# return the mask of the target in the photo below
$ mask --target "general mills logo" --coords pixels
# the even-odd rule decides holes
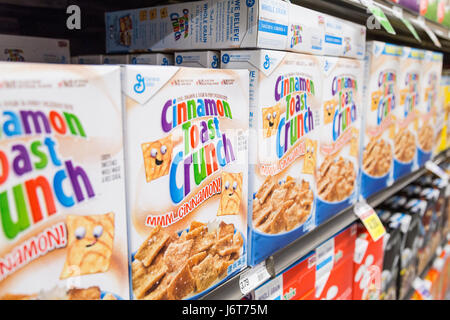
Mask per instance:
[[[270,68],[270,59],[268,55],[267,56],[266,54],[265,59],[263,66],[265,70],[266,68],[266,70]]]
[[[137,64],[137,58],[135,57],[133,57],[131,61],[131,64]]]
[[[255,0],[246,0],[246,3],[247,7],[253,7],[254,3],[255,5]]]
[[[214,68],[218,68],[218,56],[213,56],[213,60],[211,64],[211,67]]]
[[[228,54],[224,54],[222,57],[222,62],[225,64],[229,63],[230,59],[230,56]]]
[[[162,65],[169,65],[168,59],[167,58],[163,58],[161,66]]]
[[[178,55],[176,58],[176,62],[177,64],[181,64],[183,61],[183,59],[181,55]]]
[[[139,94],[143,93],[145,90],[145,83],[144,78],[141,74],[137,74],[136,77],[137,82],[133,87],[134,91]]]
[[[330,62],[329,64],[328,60],[325,60],[324,70],[327,72],[328,71],[330,67]]]

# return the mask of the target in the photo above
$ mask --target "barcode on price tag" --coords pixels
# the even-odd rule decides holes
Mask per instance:
[[[256,288],[262,284],[267,280],[270,279],[270,275],[266,267],[265,260],[263,262],[242,273],[240,276],[239,284],[240,288],[242,294],[245,295]]]
[[[359,217],[361,221],[366,228],[372,238],[375,242],[381,238],[386,232],[384,227],[378,216],[373,208],[364,201],[355,204],[354,209],[355,214]]]

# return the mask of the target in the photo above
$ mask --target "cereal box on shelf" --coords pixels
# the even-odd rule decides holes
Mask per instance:
[[[174,59],[173,54],[161,53],[145,53],[141,54],[130,54],[130,58],[129,63],[132,64],[139,64],[160,65],[173,65],[174,63]]]
[[[322,102],[320,112],[321,122],[320,136],[317,155],[316,181],[317,189],[316,225],[319,225],[335,214],[356,202],[358,190],[357,179],[359,172],[359,144],[362,104],[362,90],[364,75],[363,63],[359,60],[333,57],[323,57],[322,62],[323,86]]]
[[[393,163],[395,128],[395,118],[394,111],[398,103],[397,88],[398,69],[400,61],[399,57],[401,52],[401,47],[392,44],[374,41],[370,41],[367,45],[365,63],[364,106],[362,132],[362,144],[360,188],[360,196],[366,198],[375,193],[385,188],[393,183]]]
[[[103,59],[103,64],[114,64],[112,65],[121,64],[128,64],[130,63],[130,59],[129,55],[102,55]]]
[[[397,78],[397,103],[393,111],[396,121],[393,143],[394,150],[393,151],[393,176],[394,180],[398,179],[404,175],[418,169],[416,148],[417,134],[416,136],[418,122],[417,111],[420,101],[421,89],[420,91],[421,80],[422,64],[425,52],[423,50],[406,47],[399,47],[400,61]]]
[[[69,41],[70,40],[23,36],[0,34],[0,61],[27,62],[56,63],[69,64],[71,59],[70,54],[70,45]]]
[[[192,67],[215,68],[220,68],[220,51],[186,51],[184,52],[174,52],[175,60],[175,65],[178,66]]]
[[[441,109],[437,105],[439,102],[438,96],[442,70],[443,58],[443,54],[438,52],[426,51],[422,65],[420,102],[417,111],[418,122],[417,129],[417,161],[419,167],[424,165],[426,161],[431,159],[433,150],[437,144],[443,127],[443,119],[437,110]]]
[[[168,66],[123,65],[123,78],[122,87],[125,105],[128,212],[129,216],[131,281],[134,299],[194,299],[215,287],[246,266],[247,249],[247,218],[248,152],[247,148],[248,130],[248,71],[187,68]]]
[[[120,88],[120,68],[111,66],[92,66],[0,63],[0,103],[2,130],[0,157],[2,165],[0,200],[1,213],[0,252],[0,298],[7,299],[129,299],[129,288],[127,254],[127,236],[122,128],[122,112]],[[100,118],[103,125],[97,125]]]
[[[250,175],[249,180],[249,265],[258,263],[274,252],[311,230],[315,227],[315,214],[316,190],[314,176],[316,165],[320,124],[319,118],[322,80],[319,66],[320,58],[316,56],[268,50],[222,51],[222,68],[250,70],[250,127],[249,150]]]
[[[104,55],[81,55],[77,57],[77,59],[76,63],[79,64],[103,64]]]

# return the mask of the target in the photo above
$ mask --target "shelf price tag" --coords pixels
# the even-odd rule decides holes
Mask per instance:
[[[412,286],[422,299],[427,300],[432,300],[432,296],[428,288],[426,281],[421,279],[418,277],[413,281]]]
[[[354,208],[354,212],[361,221],[366,228],[373,240],[373,241],[378,241],[386,232],[384,227],[378,216],[373,208],[368,204],[364,201],[360,201],[355,204]]]
[[[240,275],[239,284],[240,289],[242,294],[245,295],[255,289],[271,277],[266,267],[265,260],[259,264],[255,266],[250,269],[245,271]]]
[[[378,22],[387,32],[391,34],[396,35],[396,33],[394,29],[390,23],[383,10],[379,7],[375,5],[374,4],[372,0],[360,0],[361,4],[366,7]]]
[[[395,6],[392,9],[392,13],[399,19],[402,21],[418,42],[422,42],[417,32],[411,22],[405,18],[404,19],[403,13],[403,9],[399,7]]]
[[[425,164],[425,168],[433,173],[446,182],[447,185],[448,183],[449,177],[447,173],[435,163],[432,161],[428,160]]]

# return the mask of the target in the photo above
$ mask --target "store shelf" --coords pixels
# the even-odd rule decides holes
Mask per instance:
[[[353,205],[337,214],[315,229],[303,236],[284,248],[278,251],[266,260],[266,266],[269,273],[274,277],[281,273],[298,260],[314,249],[323,242],[358,219],[353,212]],[[252,268],[248,267],[239,274],[230,279],[201,298],[203,299],[224,300],[237,300],[243,297],[239,287],[240,274]],[[420,177],[427,171],[424,167],[397,181],[390,187],[370,197],[367,201],[372,207],[375,207]],[[450,148],[448,150],[438,155],[433,161],[438,165],[450,157]]]

